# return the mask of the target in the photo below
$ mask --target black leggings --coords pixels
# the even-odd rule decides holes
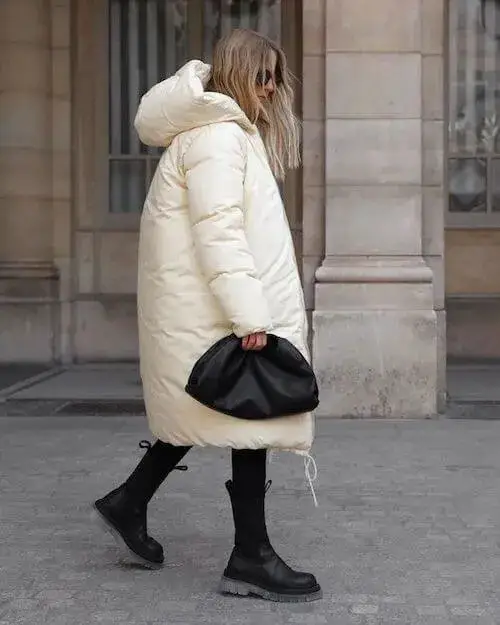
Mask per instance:
[[[189,446],[182,447],[169,444],[158,440],[150,448],[128,479],[127,484],[129,491],[134,493],[137,500],[145,504],[150,500],[156,491],[168,475],[178,464],[190,450]],[[262,495],[264,490],[266,479],[266,449],[252,450],[236,450],[232,449],[232,479],[234,491],[251,495]]]
[[[245,489],[250,488],[253,490],[257,487],[265,485],[266,477],[266,462],[267,456],[266,449],[251,450],[243,449],[232,449],[232,478],[235,489],[239,490],[240,487]],[[177,447],[159,440],[152,446],[151,452],[158,450],[159,454],[166,466],[176,466],[193,447]]]
[[[267,454],[266,449],[250,450],[238,450],[232,449],[232,479],[235,492],[243,492],[247,494],[254,494],[258,495],[263,494],[266,481],[266,466]]]

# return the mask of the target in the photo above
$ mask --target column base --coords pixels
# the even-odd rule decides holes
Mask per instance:
[[[316,309],[313,315],[313,359],[320,389],[321,403],[317,412],[318,416],[379,418],[411,418],[426,417],[437,414],[438,386],[438,352],[439,348],[437,315],[433,308],[432,273],[422,259],[412,260],[385,259],[372,262],[368,259],[343,259],[337,263],[324,266],[317,271]]]
[[[0,262],[0,318],[5,331],[0,333],[0,362],[9,363],[46,363],[58,361],[57,351],[58,297],[58,271],[50,262]]]
[[[321,403],[317,412],[318,416],[383,418],[426,417],[437,413],[437,329],[436,316],[433,311],[370,311],[320,311],[313,313],[314,336],[313,341],[314,366],[318,379]]]

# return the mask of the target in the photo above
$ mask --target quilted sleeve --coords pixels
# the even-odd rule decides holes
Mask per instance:
[[[246,142],[239,127],[232,123],[220,123],[204,128],[189,147],[184,157],[190,215],[195,246],[202,270],[214,295],[231,323],[235,334],[240,337],[260,331],[270,331],[272,323],[262,284],[257,275],[254,259],[246,238],[244,224],[244,177],[246,158]]]

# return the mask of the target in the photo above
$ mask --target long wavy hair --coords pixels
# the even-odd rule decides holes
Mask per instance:
[[[208,90],[222,93],[234,99],[247,116],[250,121],[258,127],[264,142],[272,171],[277,179],[282,180],[285,176],[286,170],[297,168],[300,163],[300,124],[293,111],[294,92],[292,86],[294,78],[287,66],[286,56],[281,48],[270,39],[256,32],[245,29],[236,29],[218,41],[214,50],[211,78],[207,86]],[[257,96],[256,89],[260,76],[264,76],[269,67],[270,60],[276,58],[274,93],[263,103]]]

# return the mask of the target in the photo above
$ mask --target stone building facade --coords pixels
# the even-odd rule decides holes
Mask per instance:
[[[476,110],[477,94],[485,90],[485,106],[495,113],[497,0],[144,0],[1,0],[0,13],[0,358],[2,362],[78,362],[137,359],[135,296],[136,260],[140,205],[159,154],[140,146],[130,127],[140,93],[191,56],[209,57],[214,37],[235,26],[253,27],[281,40],[299,80],[297,110],[303,121],[303,168],[285,182],[284,195],[296,243],[311,324],[313,355],[323,397],[321,415],[426,415],[444,406],[446,355],[475,358],[500,357],[498,257],[500,253],[496,187],[481,178],[483,168],[494,181],[495,145],[480,159],[474,142],[484,137],[485,123],[468,144],[456,140],[464,121],[460,106]],[[478,88],[478,59],[482,59],[483,81]],[[495,117],[489,128],[495,144]]]

